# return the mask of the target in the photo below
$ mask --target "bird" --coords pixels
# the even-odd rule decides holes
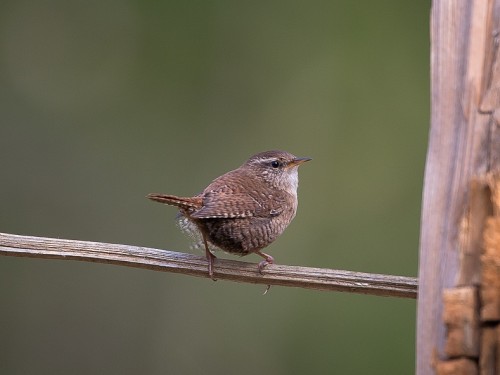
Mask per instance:
[[[179,225],[182,230],[193,236],[198,247],[204,247],[208,266],[208,274],[214,281],[214,261],[216,257],[211,250],[220,249],[228,253],[243,256],[253,253],[265,258],[258,265],[258,270],[261,275],[265,267],[274,262],[274,258],[262,251],[281,235],[296,215],[298,203],[297,193],[298,185],[298,166],[313,159],[306,157],[297,157],[287,151],[273,150],[255,154],[239,167],[216,178],[198,195],[187,197],[157,193],[147,194],[147,198],[157,202],[177,207],[179,211],[178,216]]]

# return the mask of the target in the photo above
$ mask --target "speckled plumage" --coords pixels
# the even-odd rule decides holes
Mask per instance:
[[[256,253],[266,259],[259,264],[259,272],[266,265],[273,262],[273,258],[261,251],[280,236],[295,216],[297,208],[298,166],[310,158],[298,158],[286,151],[267,151],[253,156],[240,167],[217,178],[204,189],[202,193],[194,197],[183,197],[161,194],[149,194],[148,199],[179,207],[179,224],[182,229],[189,233],[200,243],[204,245],[209,263],[209,274],[213,277],[212,265],[214,256],[209,249],[219,248],[229,253],[241,255]]]

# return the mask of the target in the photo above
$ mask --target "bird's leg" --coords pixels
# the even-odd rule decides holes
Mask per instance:
[[[210,278],[214,281],[218,280],[213,276],[213,269],[214,259],[216,259],[216,257],[209,249],[208,243],[206,239],[206,237],[204,233],[202,233],[202,236],[205,248],[207,261],[208,263],[208,271]]]
[[[265,259],[258,264],[258,269],[260,274],[263,274],[263,269],[269,264],[273,264],[274,262],[274,258],[271,256],[258,250],[254,252],[259,255]]]

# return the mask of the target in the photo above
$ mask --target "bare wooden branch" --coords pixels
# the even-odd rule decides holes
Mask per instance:
[[[35,258],[73,260],[112,264],[161,271],[177,273],[208,278],[207,263],[204,257],[195,255],[151,248],[125,245],[16,235],[0,233],[0,255]],[[214,274],[217,279],[268,285],[277,285],[312,289],[408,298],[417,298],[417,278],[354,272],[338,270],[292,266],[280,265],[270,265],[265,268],[264,275],[259,274],[256,264],[232,260],[216,259]]]

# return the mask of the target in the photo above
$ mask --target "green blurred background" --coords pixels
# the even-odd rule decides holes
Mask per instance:
[[[300,169],[299,212],[286,233],[268,249],[278,263],[410,276],[417,275],[420,204],[429,115],[429,1],[389,0],[375,2],[337,1],[129,1],[3,0],[0,4],[0,119],[1,201],[0,232],[138,245],[189,252],[189,240],[175,227],[175,209],[154,204],[143,197],[152,191],[184,195],[196,194],[215,177],[238,166],[256,152],[278,148],[315,159]],[[275,287],[263,297],[264,287],[99,264],[0,257],[0,374],[257,374],[410,374],[414,370],[415,301]],[[257,263],[260,258],[250,255],[243,260]]]

